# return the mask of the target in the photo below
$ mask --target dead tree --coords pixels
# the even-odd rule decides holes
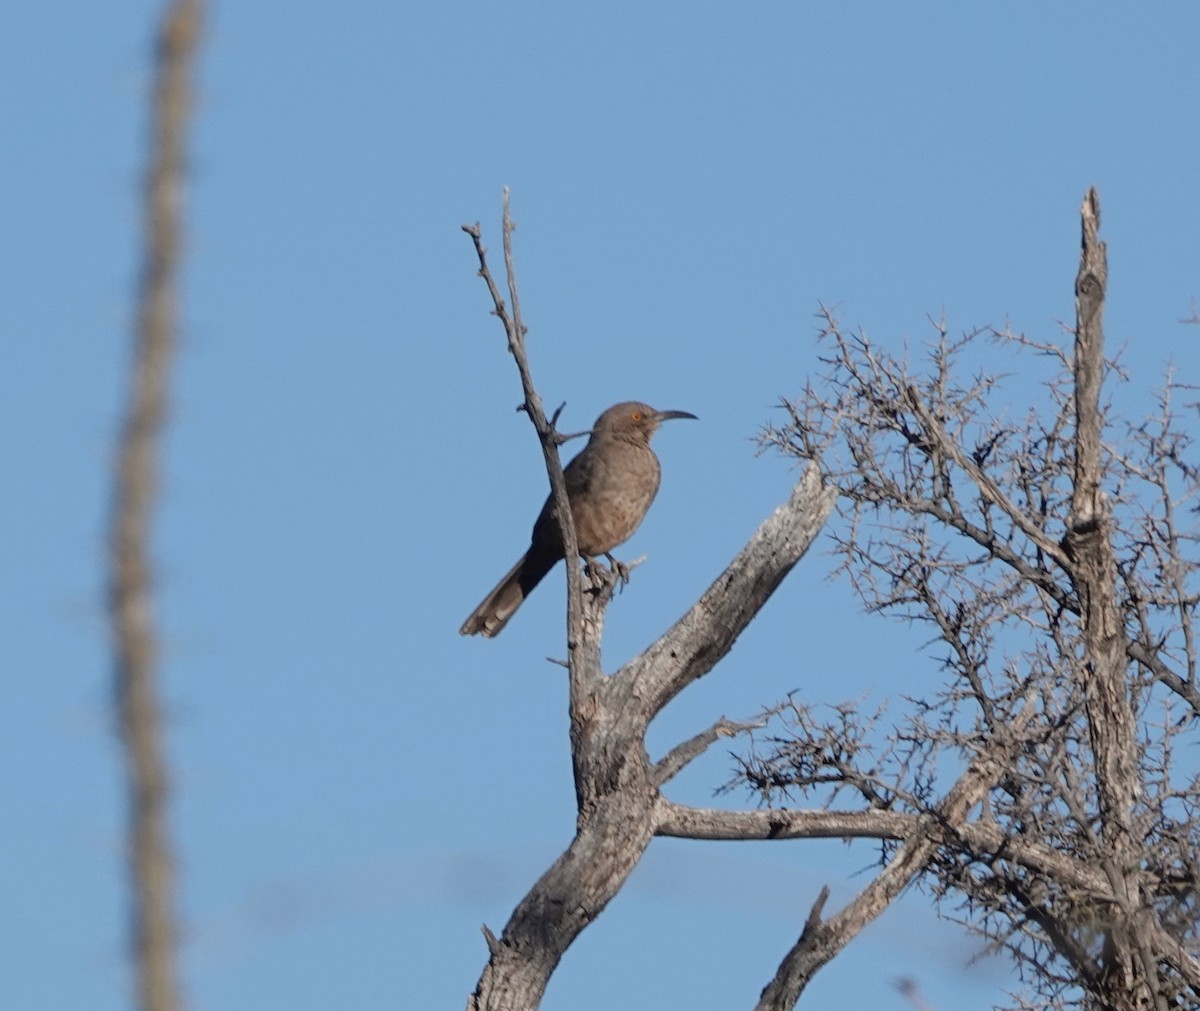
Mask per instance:
[[[559,437],[543,410],[529,370],[512,261],[512,225],[505,194],[504,245],[509,291],[508,305],[491,275],[478,226],[465,227],[474,240],[481,268],[522,378],[524,406],[539,435],[563,528],[568,574],[567,666],[572,750],[577,806],[577,829],[573,841],[518,905],[499,937],[484,927],[490,957],[467,1007],[474,1011],[536,1008],[563,953],[620,889],[656,834],[678,834],[679,818],[705,814],[676,806],[662,796],[661,787],[715,741],[748,728],[723,719],[655,761],[646,754],[645,735],[649,724],[684,687],[709,672],[725,654],[814,539],[832,508],[832,494],[822,487],[816,468],[807,468],[788,501],[774,512],[697,603],[651,647],[610,676],[601,669],[600,643],[605,611],[614,583],[584,584],[557,450]]]
[[[958,776],[938,795],[928,788],[908,806],[883,802],[869,775],[842,770],[869,802],[857,808],[722,810],[679,805],[662,796],[662,786],[719,737],[755,729],[722,720],[654,762],[646,753],[647,725],[685,686],[711,671],[813,540],[833,508],[832,487],[821,480],[819,453],[808,451],[809,462],[789,501],[775,512],[687,614],[640,655],[610,676],[602,672],[599,647],[605,608],[613,586],[586,587],[577,562],[568,565],[567,658],[572,749],[578,814],[576,838],[519,903],[499,938],[484,928],[490,957],[468,1007],[472,1011],[535,1008],[564,951],[617,893],[655,835],[708,839],[860,838],[889,841],[882,872],[844,908],[824,918],[825,893],[819,896],[798,939],[763,990],[757,1006],[762,1010],[792,1008],[810,979],[902,891],[942,859],[946,844],[966,833],[997,847],[1001,837],[972,817],[1008,777],[1010,769],[1039,742],[1040,701],[1034,692],[1019,692],[1006,699],[1005,719],[994,726],[986,744],[963,763]],[[557,454],[558,434],[545,416],[530,375],[512,263],[511,223],[505,198],[504,240],[511,312],[489,270],[478,225],[464,229],[473,237],[483,276],[522,377],[524,406],[539,434],[560,517],[569,517]],[[865,728],[850,709],[843,709],[843,736]],[[567,521],[562,532],[569,560],[576,558],[574,533]],[[766,765],[746,763],[746,775],[753,779]],[[1043,847],[1025,860],[1055,856]],[[793,702],[789,709],[803,719],[803,710]],[[771,776],[785,767],[777,757]]]
[[[1116,366],[1104,357],[1102,319],[1108,267],[1093,190],[1082,207],[1083,237],[1071,347],[990,329],[952,339],[942,324],[919,371],[823,313],[824,370],[763,440],[810,463],[794,492],[684,618],[620,671],[605,676],[599,664],[600,632],[611,585],[588,591],[576,563],[568,566],[568,654],[572,745],[578,808],[576,839],[519,904],[499,939],[485,928],[490,957],[468,1008],[533,1009],[565,949],[616,894],[655,835],[725,840],[835,837],[876,841],[882,869],[849,904],[827,917],[825,889],[756,1005],[761,1011],[794,1008],[808,981],[907,886],[917,882],[948,913],[1013,957],[1027,986],[1016,1007],[1177,1008],[1200,1001],[1197,916],[1200,781],[1173,762],[1175,744],[1200,713],[1193,623],[1197,604],[1194,513],[1200,478],[1177,418],[1180,385],[1169,375],[1151,419],[1122,425],[1109,416],[1100,391]],[[925,623],[943,648],[944,688],[890,717],[893,733],[854,703],[819,705],[790,697],[767,729],[721,722],[654,762],[645,753],[645,727],[682,687],[711,670],[828,518],[831,492],[839,504],[832,535],[840,568],[871,612]],[[741,731],[756,738],[729,787],[747,786],[765,807],[737,812],[677,805],[662,796],[661,786],[721,735]],[[530,377],[512,267],[507,198],[504,234],[512,314],[488,271],[478,227],[467,228],[522,377],[526,408],[540,436],[560,516],[568,516],[553,424],[546,420]],[[998,350],[1052,365],[1034,410],[1017,419],[991,408],[1005,377],[993,364]]]

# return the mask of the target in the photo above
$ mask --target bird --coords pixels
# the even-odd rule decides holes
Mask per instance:
[[[661,473],[659,461],[649,444],[662,422],[673,419],[698,419],[690,412],[675,410],[659,411],[642,402],[630,401],[616,404],[603,412],[592,427],[587,445],[563,470],[580,555],[591,565],[597,555],[604,555],[620,572],[625,569],[610,555],[611,550],[630,538],[643,520],[658,491]],[[565,554],[552,493],[547,499],[533,527],[529,549],[474,610],[460,628],[460,635],[498,636],[526,597]]]

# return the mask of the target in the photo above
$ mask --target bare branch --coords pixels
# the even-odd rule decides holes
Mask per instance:
[[[585,636],[584,602],[579,567],[578,543],[557,447],[568,438],[560,435],[554,427],[565,403],[554,412],[553,421],[547,419],[533,380],[525,343],[526,328],[520,315],[511,238],[516,227],[511,217],[510,194],[507,186],[503,191],[502,214],[502,235],[508,287],[513,303],[511,316],[490,270],[479,224],[461,226],[471,238],[480,264],[479,275],[484,280],[493,301],[493,314],[500,319],[507,338],[509,351],[517,366],[524,396],[521,408],[529,417],[539,437],[563,542],[568,591],[567,613],[569,661],[573,697],[583,698],[600,678],[598,643]],[[582,645],[587,656],[579,653],[580,662],[576,664],[577,650]]]
[[[862,811],[835,811],[780,809],[766,809],[743,811],[691,807],[660,798],[657,808],[655,833],[662,836],[703,840],[777,840],[835,838],[904,839],[916,830],[918,815],[876,810]]]
[[[1073,512],[1079,523],[1084,524],[1098,519],[1103,512],[1100,493],[1102,415],[1099,400],[1104,370],[1102,320],[1107,279],[1107,245],[1098,239],[1100,212],[1097,191],[1092,187],[1086,196],[1081,208],[1082,226],[1081,261],[1075,287],[1076,297],[1076,341],[1074,361],[1076,424]]]
[[[1035,524],[1029,520],[1024,511],[1006,497],[994,480],[979,466],[967,457],[959,443],[948,435],[943,427],[923,403],[919,394],[910,384],[905,390],[909,406],[922,425],[923,435],[933,441],[941,452],[956,463],[976,484],[987,502],[1000,508],[1011,522],[1016,526],[1044,553],[1065,569],[1069,568],[1069,561],[1062,549]]]
[[[502,950],[498,941],[491,929],[490,929],[486,923],[481,925],[481,932],[483,933],[489,952],[492,957],[498,956]]]
[[[615,674],[612,680],[613,690],[628,698],[637,697],[647,722],[687,685],[712,670],[810,546],[832,510],[836,496],[834,490],[824,488],[816,468],[808,468],[797,483],[787,503],[780,506],[761,526],[744,548],[690,610],[654,644]]]
[[[510,315],[489,267],[478,224],[461,226],[472,239],[480,265],[479,274],[484,279],[493,301],[494,313],[501,321],[507,337],[509,350],[518,368],[524,395],[522,408],[528,415],[539,437],[563,542],[567,585],[567,636],[572,738],[581,734],[592,707],[591,700],[602,683],[599,648],[604,609],[611,597],[611,591],[585,598],[579,562],[578,542],[557,447],[563,440],[554,426],[565,404],[555,410],[552,421],[547,419],[534,384],[525,344],[526,328],[521,317],[511,238],[515,229],[511,214],[509,190],[505,187],[503,195],[503,243],[508,287],[514,308]],[[579,751],[574,748],[576,793],[581,805],[586,792],[585,773],[579,763]]]
[[[722,717],[715,724],[675,747],[654,766],[652,773],[653,782],[660,787],[673,778],[719,739],[725,737],[732,737],[766,725],[766,718],[751,722],[734,722]]]
[[[744,811],[696,808],[661,799],[658,804],[656,835],[701,840],[785,840],[825,838],[899,840],[909,838],[922,829],[922,815],[890,811],[822,811],[787,809]],[[994,824],[972,821],[955,826],[951,833],[941,822],[925,820],[923,829],[945,846],[961,845],[975,857],[989,861],[1005,860],[1035,873],[1059,880],[1081,892],[1097,896],[1109,893],[1106,876],[1092,864],[1066,856],[1043,844],[1007,836]]]
[[[1117,600],[1117,565],[1111,537],[1110,511],[1101,489],[1103,474],[1101,437],[1103,416],[1099,400],[1104,370],[1102,318],[1107,275],[1106,247],[1098,238],[1099,206],[1096,190],[1091,189],[1082,206],[1083,233],[1081,261],[1076,287],[1077,324],[1074,362],[1076,424],[1073,493],[1065,547],[1075,563],[1070,572],[1081,607],[1084,661],[1079,674],[1084,691],[1090,741],[1096,760],[1096,781],[1101,812],[1101,832],[1105,846],[1105,868],[1123,915],[1110,934],[1106,984],[1127,995],[1142,989],[1151,1000],[1161,992],[1156,966],[1140,958],[1131,926],[1138,895],[1138,846],[1131,821],[1137,775],[1135,720],[1126,685],[1126,657],[1123,623]]]

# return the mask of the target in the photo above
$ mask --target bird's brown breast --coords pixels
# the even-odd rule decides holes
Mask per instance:
[[[581,554],[592,556],[610,551],[632,536],[646,514],[658,490],[660,479],[660,467],[656,456],[646,444],[619,438],[594,438],[566,469],[565,478]],[[533,540],[535,544],[555,545],[561,553],[561,535],[553,514],[552,503],[548,500],[535,526]]]

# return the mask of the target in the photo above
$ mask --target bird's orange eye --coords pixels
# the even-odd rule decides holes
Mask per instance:
[[[642,420],[642,412],[638,411],[633,411],[631,414],[631,418],[634,422],[638,422]]]

